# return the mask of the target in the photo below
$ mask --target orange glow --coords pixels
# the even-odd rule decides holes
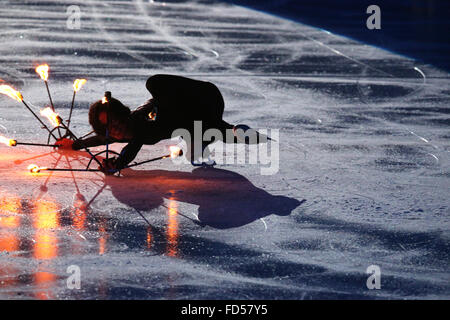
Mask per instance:
[[[37,299],[42,300],[54,299],[53,295],[50,291],[51,284],[55,282],[56,280],[56,275],[52,273],[40,271],[39,271],[34,274],[34,278],[36,286],[41,290],[37,292],[36,291],[35,295]]]
[[[0,93],[4,94],[18,101],[19,102],[23,101],[23,97],[21,93],[18,91],[12,88],[11,86],[2,84],[1,86],[0,84]]]
[[[20,218],[19,214],[21,209],[21,198],[11,195],[7,194],[0,197],[0,251],[13,252],[19,250],[19,241],[14,231],[20,226]]]
[[[48,168],[42,167],[42,168],[34,164],[30,164],[27,168],[32,174],[35,174],[40,173],[41,170],[45,170]]]
[[[34,228],[41,230],[43,229],[48,230],[53,230],[59,227],[58,219],[59,217],[59,207],[57,203],[53,201],[41,199],[35,202],[34,211],[35,215],[33,224]]]
[[[84,84],[85,84],[87,80],[85,79],[76,79],[73,84],[73,88],[75,92],[78,92]]]
[[[0,195],[0,252],[7,252],[12,253],[20,250],[20,243],[17,230],[20,226],[20,218],[19,214],[21,209],[21,199],[18,197],[7,193]],[[17,277],[18,272],[17,267],[17,263],[13,259],[9,260],[7,259],[2,261],[0,269],[0,276],[2,280],[0,286],[4,288],[16,285]]]
[[[81,231],[85,229],[85,223],[87,216],[87,206],[86,202],[81,199],[76,199],[74,202],[74,209],[71,213],[72,223],[75,229]]]
[[[54,259],[57,255],[58,240],[55,233],[59,226],[59,206],[53,201],[40,199],[34,203],[33,227],[36,229],[35,237],[34,254],[35,259]]]
[[[38,260],[50,260],[56,258],[58,254],[58,240],[56,232],[59,226],[59,206],[54,202],[50,200],[45,200],[41,199],[34,202],[33,211],[33,226],[35,229],[34,240],[33,257]],[[35,292],[35,298],[43,300],[54,298],[51,289],[56,280],[56,275],[47,271],[48,267],[44,264],[38,266],[38,268],[34,275],[34,285],[39,290]]]
[[[57,238],[51,231],[43,230],[38,230],[35,235],[35,240],[36,242],[34,248],[34,258],[41,260],[45,260],[52,259],[57,257],[57,248],[58,242]]]
[[[154,121],[155,119],[156,121],[156,112],[153,112],[153,111],[148,114],[149,119]]]
[[[15,146],[17,145],[17,141],[12,139],[9,139],[3,136],[0,136],[0,143],[2,143],[8,146]]]
[[[0,287],[4,289],[9,286],[15,286],[18,280],[19,271],[17,267],[18,263],[13,259],[7,259],[2,262],[0,270],[0,276],[1,280]],[[19,242],[17,237],[15,233],[11,231],[5,232],[0,232],[0,251],[14,252],[19,250]],[[7,291],[3,291],[8,295],[12,293]]]
[[[167,246],[167,255],[173,257],[178,257],[178,236],[179,236],[178,232],[177,209],[177,203],[173,199],[169,199],[168,214],[167,238],[168,245]]]
[[[51,111],[53,110],[49,107],[46,108],[41,110],[40,113],[41,115],[46,117],[51,123],[54,127],[58,127],[60,125],[61,121],[61,119],[58,114],[53,111]]]
[[[11,253],[19,250],[19,242],[18,238],[15,233],[10,231],[11,232],[0,232],[0,251],[5,251]]]
[[[99,241],[99,254],[102,255],[106,252],[106,247],[108,235],[107,234],[105,226],[105,221],[103,220],[100,222],[99,229],[100,236]]]
[[[48,80],[49,66],[46,64],[42,65],[40,65],[35,69],[36,73],[38,73],[42,80],[46,81]]]
[[[179,156],[181,151],[181,149],[179,147],[175,146],[170,146],[169,149],[171,154],[171,158],[175,158]]]
[[[0,198],[0,227],[15,229],[15,228],[19,227],[20,223],[20,217],[16,215],[20,212],[21,206],[21,202],[20,198],[13,196],[9,195],[5,195]]]
[[[102,100],[102,104],[104,104],[108,102],[107,98],[105,97],[103,97]]]

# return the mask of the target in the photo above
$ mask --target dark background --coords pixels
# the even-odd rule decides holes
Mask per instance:
[[[426,63],[430,63],[444,70],[450,71],[450,39],[449,35],[450,27],[450,1],[444,0],[312,0],[224,0],[227,2],[248,7],[280,16],[326,30],[393,51]],[[366,20],[371,15],[366,13],[367,7],[374,4],[381,8],[381,30],[369,30],[366,26]]]

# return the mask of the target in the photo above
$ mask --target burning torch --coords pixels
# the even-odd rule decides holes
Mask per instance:
[[[73,96],[70,110],[69,117],[67,121],[67,127],[70,127],[70,125],[74,103],[76,95],[76,94],[86,82],[88,80],[84,79],[76,79],[73,84]]]
[[[18,145],[35,146],[53,147],[54,148],[59,147],[59,145],[54,145],[44,144],[34,143],[18,142],[18,141],[13,139],[9,139],[3,136],[0,136],[0,143],[2,143],[8,146],[14,147]]]
[[[55,171],[68,172],[66,171],[73,172],[79,171],[84,172],[98,172],[101,170],[97,169],[70,169],[58,168],[54,168],[40,167],[34,164],[32,164],[27,167],[30,173],[37,174],[35,173],[40,173],[43,171]]]
[[[1,85],[0,86],[0,93],[4,94],[14,99],[19,102],[22,102],[25,106],[46,130],[52,135],[55,140],[59,140],[58,139],[52,132],[28,105],[23,98],[22,94],[18,91],[14,89],[11,86],[3,84]]]
[[[35,70],[36,72],[40,77],[44,81],[48,95],[51,105],[52,110],[55,111],[54,105],[53,103],[49,89],[48,82],[49,70],[49,66],[46,64],[42,64],[44,65],[39,65]]]
[[[97,172],[102,171],[99,169],[91,169],[87,168],[83,169],[61,168],[54,168],[40,167],[34,164],[28,166],[28,170],[32,173],[39,173],[43,171],[48,171],[71,172]],[[176,146],[169,146],[170,154],[144,161],[132,164],[123,168],[129,168],[133,167],[147,163],[156,161],[168,158],[175,158],[179,156],[184,155],[182,149]]]
[[[65,129],[70,136],[76,140],[79,140],[75,134],[65,125],[62,118],[50,108],[48,107],[46,108],[41,110],[40,113],[41,115],[46,117],[51,123],[55,128],[61,126]]]
[[[84,149],[86,151],[91,155],[92,159],[96,161],[100,166],[102,166],[98,159],[91,152],[84,144],[82,140],[81,140],[64,124],[63,120],[58,114],[51,110],[52,109],[48,107],[42,110],[41,111],[41,115],[45,116],[52,124],[55,128],[61,126],[65,129],[66,129],[67,133],[74,139],[81,142]]]
[[[147,163],[164,159],[168,158],[172,158],[173,159],[179,156],[181,156],[184,154],[183,153],[182,149],[176,146],[169,146],[170,154],[148,160],[136,163],[127,166],[124,168],[129,168],[133,167]]]

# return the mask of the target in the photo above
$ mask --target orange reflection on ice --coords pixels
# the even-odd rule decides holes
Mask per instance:
[[[40,271],[39,271],[34,274],[34,279],[35,283],[39,289],[39,291],[35,292],[35,297],[40,300],[44,300],[53,299],[53,295],[50,290],[52,285],[56,280],[56,275],[52,273]]]
[[[21,209],[21,202],[20,198],[9,194],[5,194],[0,197],[0,251],[13,252],[19,250],[19,240],[16,233],[17,230],[20,226],[20,218],[19,214]]]
[[[16,214],[20,213],[21,207],[21,198],[11,195],[7,194],[0,197],[0,227],[9,228],[15,228],[19,227],[20,223],[20,217]]]
[[[5,251],[11,253],[19,250],[19,241],[17,236],[14,232],[8,231],[0,231],[0,252]]]
[[[34,255],[35,259],[51,259],[57,257],[57,250],[58,240],[55,232],[59,225],[59,207],[55,202],[41,199],[35,202],[34,209],[33,225],[36,230],[35,238]]]
[[[37,231],[35,238],[34,257],[37,259],[52,259],[57,257],[57,246],[58,242],[56,236],[45,230]]]
[[[59,207],[57,203],[53,201],[41,199],[34,202],[34,222],[33,224],[34,228],[39,230],[44,229],[57,229],[59,226]]]
[[[79,231],[81,231],[85,229],[85,224],[87,216],[87,210],[88,210],[86,202],[82,199],[76,198],[74,201],[74,210],[70,212],[73,227]]]
[[[7,193],[0,195],[0,252],[5,251],[11,253],[18,251],[20,243],[17,233],[17,230],[20,226],[20,218],[19,214],[21,209],[21,199],[18,197]],[[16,265],[13,260],[8,260],[2,262],[0,269],[0,277],[1,281],[0,283],[2,287],[12,286],[16,283],[18,270]]]
[[[0,268],[0,287],[5,287],[14,285],[16,283],[19,270],[18,271],[17,261],[11,259],[7,259],[2,261]],[[0,252],[5,251],[9,253],[13,253],[19,250],[19,240],[17,235],[15,231],[10,229],[2,230],[2,226],[0,224]]]
[[[106,252],[107,239],[108,237],[106,230],[105,224],[106,224],[105,220],[102,219],[102,220],[99,225],[99,231],[100,235],[99,242],[99,254],[102,255]]]
[[[177,209],[177,203],[171,198],[169,199],[168,214],[167,239],[168,244],[167,245],[167,255],[173,257],[178,257],[178,236],[179,236],[178,232]]]
[[[59,227],[59,205],[53,201],[41,199],[34,202],[33,217],[33,227],[35,228],[34,245],[34,258],[41,260],[50,260],[58,256],[58,240],[56,232]],[[47,267],[44,265],[40,265],[37,271],[34,275],[34,280],[35,284],[39,289],[35,294],[36,298],[41,299],[52,299],[53,296],[50,290],[56,279],[56,275],[46,271]]]
[[[6,258],[6,260],[3,260],[0,267],[0,287],[5,287],[14,285],[16,283],[19,272],[17,262],[16,260]],[[13,253],[19,250],[19,240],[17,234],[12,230],[2,230],[0,225],[0,252],[5,251],[9,253]]]

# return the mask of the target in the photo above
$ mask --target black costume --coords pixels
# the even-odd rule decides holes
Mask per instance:
[[[154,75],[147,80],[146,86],[153,98],[143,105],[131,112],[128,120],[134,137],[129,140],[115,140],[110,138],[108,142],[129,142],[122,151],[116,163],[117,170],[123,168],[133,160],[144,144],[154,144],[162,140],[171,138],[173,131],[180,128],[188,130],[194,138],[194,121],[202,121],[203,132],[210,128],[215,128],[221,130],[224,137],[226,129],[234,128],[222,119],[224,108],[224,100],[218,88],[212,83],[171,75]],[[83,148],[106,144],[106,137],[98,135],[81,141],[75,141],[72,148],[76,150]],[[154,119],[148,115],[155,115]]]

